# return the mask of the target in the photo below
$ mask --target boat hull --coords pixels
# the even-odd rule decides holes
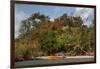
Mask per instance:
[[[48,60],[60,60],[65,58],[61,56],[48,56]]]

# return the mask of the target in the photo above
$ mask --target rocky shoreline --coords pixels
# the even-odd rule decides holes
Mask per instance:
[[[48,56],[40,56],[38,57],[25,58],[21,58],[23,57],[19,58],[16,58],[15,60],[16,62],[20,61],[24,61],[25,59],[25,61],[30,60],[48,60]],[[94,58],[94,56],[65,56],[64,59],[70,58],[74,58],[72,59],[77,58]],[[56,55],[55,57],[57,57]]]

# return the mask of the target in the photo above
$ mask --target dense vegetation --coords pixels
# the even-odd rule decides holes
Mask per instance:
[[[63,52],[67,54],[65,55],[93,55],[95,46],[95,35],[94,28],[94,24],[93,22],[90,26],[84,25],[84,24],[81,18],[82,17],[68,16],[67,14],[63,14],[63,15],[55,19],[53,20],[55,21],[50,21],[50,19],[49,17],[39,13],[40,12],[36,13],[35,13],[28,18],[29,19],[23,20],[20,24],[20,31],[19,29],[20,35],[16,38],[15,39],[15,57],[18,58],[20,57],[26,59],[32,57],[38,56],[42,56],[53,55],[58,52]]]

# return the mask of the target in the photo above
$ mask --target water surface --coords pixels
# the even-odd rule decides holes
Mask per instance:
[[[94,61],[94,58],[66,58],[68,59],[58,60],[34,60],[20,61],[15,63],[15,67],[20,67],[27,66],[31,66],[34,65],[32,66],[38,65],[42,65],[55,64],[63,63],[67,63],[80,62],[89,62]]]

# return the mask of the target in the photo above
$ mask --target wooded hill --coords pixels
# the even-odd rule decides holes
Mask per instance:
[[[67,14],[63,14],[63,15],[55,19],[53,20],[55,21],[50,21],[50,20],[49,16],[44,16],[46,15],[41,14],[38,12],[39,13],[35,13],[32,15],[27,19],[22,21],[20,24],[19,36],[16,38],[15,39],[15,57],[18,58],[20,57],[25,59],[28,58],[38,56],[44,56],[53,55],[58,52],[63,52],[67,55],[94,55],[95,43],[95,38],[94,21],[93,24],[92,22],[90,26],[84,25],[82,18],[78,16],[68,16]]]

